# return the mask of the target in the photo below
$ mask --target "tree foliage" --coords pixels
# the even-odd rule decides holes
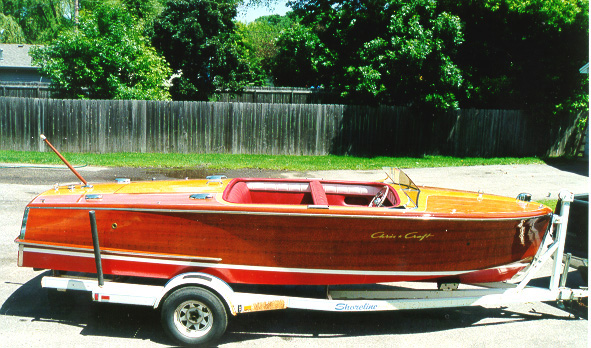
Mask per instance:
[[[545,0],[408,0],[378,0],[370,2],[325,0],[292,0],[289,5],[302,20],[302,28],[292,28],[279,39],[280,47],[276,62],[275,81],[283,85],[321,85],[340,92],[347,102],[362,103],[371,102],[421,106],[440,110],[458,107],[520,109],[551,114],[588,110],[588,78],[577,70],[588,61],[589,23],[588,0],[549,1]],[[281,66],[288,67],[289,71],[281,72]],[[292,76],[291,72],[309,76]]]
[[[26,39],[22,30],[22,29],[15,19],[11,16],[0,13],[0,43],[25,43]]]
[[[0,3],[0,11],[6,16],[13,18],[20,27],[24,35],[24,40],[19,43],[42,43],[47,42],[54,38],[59,30],[65,27],[70,27],[73,25],[72,18],[74,0],[2,0]]]
[[[18,43],[31,43],[40,44],[47,43],[56,38],[59,32],[74,27],[76,21],[75,14],[75,0],[0,0],[0,12],[15,21],[25,37],[20,39]],[[132,16],[137,20],[149,23],[154,18],[163,10],[165,0],[106,0],[102,1],[90,0],[78,0],[78,8],[83,11],[92,11],[102,6],[117,6],[124,5]],[[5,22],[0,20],[0,30],[6,29]],[[16,32],[11,25],[11,33]],[[15,42],[13,38],[10,42]]]
[[[328,67],[323,64],[332,64],[330,59],[331,53],[313,30],[309,27],[299,24],[295,24],[283,32],[277,41],[277,53],[272,62],[272,71],[274,82],[277,86],[310,87],[323,86],[329,83],[322,78],[327,75]]]
[[[167,6],[159,17],[155,20],[153,43],[155,47],[163,53],[173,70],[182,74],[174,82],[171,92],[174,99],[185,100],[208,100],[217,89],[238,89],[245,83],[252,80],[253,76],[242,54],[243,47],[235,33],[235,26],[233,19],[236,15],[236,2],[232,0],[213,1],[207,0],[174,0],[168,2]]]
[[[435,0],[380,0],[371,2],[320,0],[303,0],[290,3],[295,13],[300,16],[306,28],[294,29],[280,38],[281,54],[276,65],[278,69],[290,62],[301,67],[302,71],[319,75],[316,82],[307,81],[306,84],[315,83],[339,92],[345,101],[352,103],[374,103],[407,105],[441,110],[458,107],[456,95],[461,89],[463,81],[461,71],[454,62],[458,47],[463,41],[462,27],[458,17],[439,10]],[[284,84],[285,80],[278,79],[278,83]],[[287,64],[292,72],[297,71]]]
[[[276,42],[282,31],[287,29],[292,25],[293,21],[289,16],[270,15],[261,17],[248,24],[237,22],[237,32],[241,39],[245,48],[243,54],[252,70],[257,71],[260,77],[261,84],[272,77],[272,65],[273,59],[278,55],[278,50]]]
[[[121,0],[129,10],[131,15],[138,19],[150,22],[156,18],[163,10],[165,8],[166,0]]]
[[[458,63],[465,75],[470,90],[461,100],[463,107],[518,109],[528,110],[549,115],[560,111],[570,112],[588,109],[588,99],[587,76],[579,74],[579,68],[588,62],[588,2],[576,0],[555,1],[537,0],[526,1],[510,0],[464,0],[459,2],[448,0],[440,2],[442,7],[460,17],[465,27],[465,43],[459,48]]]
[[[136,18],[131,15],[125,6],[120,3],[112,2],[96,8],[92,11],[82,11],[77,29],[64,31],[51,44],[34,50],[32,54],[35,63],[41,66],[42,72],[50,78],[55,95],[62,98],[119,99],[168,99],[169,95],[165,83],[171,72],[165,61],[150,45],[148,40],[143,34],[143,28],[137,24]]]

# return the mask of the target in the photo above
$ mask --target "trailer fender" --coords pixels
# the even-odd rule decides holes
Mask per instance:
[[[235,296],[233,289],[224,281],[214,276],[208,274],[196,272],[179,274],[168,281],[165,285],[154,303],[154,308],[158,308],[161,304],[164,298],[175,290],[182,287],[189,286],[198,286],[209,290],[218,296],[221,301],[225,303],[234,317],[237,314],[233,304]]]

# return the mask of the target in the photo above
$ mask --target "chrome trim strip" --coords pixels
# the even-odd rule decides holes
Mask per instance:
[[[450,276],[463,274],[477,271],[478,270],[456,271],[426,272],[407,272],[385,271],[344,270],[318,269],[296,268],[273,267],[263,266],[238,265],[228,264],[218,264],[169,260],[156,260],[136,257],[108,255],[104,255],[103,259],[127,261],[143,263],[155,263],[210,268],[233,269],[237,270],[258,271],[264,271],[288,273],[332,274],[345,275],[399,276]],[[57,250],[50,250],[25,247],[24,251],[29,252],[76,257],[95,258],[91,249],[87,252],[61,252]]]
[[[309,205],[308,204],[307,209],[329,209],[329,206],[327,205]]]
[[[212,175],[206,176],[206,180],[220,180],[227,179],[227,176],[222,174],[215,174],[217,175]]]
[[[163,258],[183,260],[193,260],[215,262],[220,262],[222,258],[216,258],[193,256],[169,255],[164,255],[145,253],[137,252],[115,251],[101,249],[101,254],[106,255],[117,255],[148,258]],[[93,253],[93,249],[89,248],[58,246],[43,244],[23,242],[16,242],[21,247],[27,247],[27,251],[36,252],[29,249],[32,248],[46,250],[61,250],[66,251],[70,250],[80,252],[88,252]]]
[[[429,221],[433,220],[442,221],[510,221],[515,220],[519,221],[539,218],[552,215],[551,213],[547,214],[527,217],[528,216],[498,218],[500,217],[480,218],[446,218],[430,216],[408,216],[364,215],[338,214],[326,214],[322,213],[314,214],[308,213],[276,212],[241,211],[219,210],[206,210],[184,209],[161,209],[139,208],[123,208],[101,207],[28,207],[31,209],[46,209],[69,210],[91,210],[104,211],[108,210],[117,211],[143,212],[164,213],[179,213],[202,214],[219,214],[242,215],[258,215],[281,216],[295,216],[325,218],[349,218],[372,219],[391,219],[414,220],[422,220]]]
[[[200,200],[206,199],[210,199],[214,197],[214,195],[210,193],[197,193],[195,194],[191,194],[189,197],[189,198],[197,200],[198,199],[202,199]]]
[[[101,199],[104,197],[100,194],[86,194],[85,196],[85,200],[94,200]]]
[[[25,238],[26,226],[28,218],[29,210],[31,208],[27,207],[26,206],[24,213],[21,228],[19,239],[23,239]]]
[[[24,266],[23,265],[23,257],[24,247],[23,245],[19,245],[18,256],[18,261],[17,265],[20,267]]]

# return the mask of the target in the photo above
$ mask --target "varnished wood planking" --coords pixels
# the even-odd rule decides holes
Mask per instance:
[[[549,220],[548,216],[541,217],[527,229],[526,236],[532,236],[519,242],[519,229],[514,228],[520,221],[430,221],[422,219],[394,220],[374,220],[369,226],[366,219],[349,218],[345,220],[332,217],[282,216],[241,214],[229,216],[223,213],[217,214],[145,212],[99,210],[97,214],[97,224],[102,248],[114,250],[222,258],[224,263],[301,268],[362,269],[401,271],[467,270],[492,267],[514,262],[534,255]],[[58,214],[51,210],[33,208],[30,212],[25,239],[34,242],[48,242],[89,248],[92,244],[90,233],[78,233],[88,228],[88,214],[86,210],[63,210]],[[371,238],[377,231],[396,238]],[[411,236],[430,235],[422,241]]]

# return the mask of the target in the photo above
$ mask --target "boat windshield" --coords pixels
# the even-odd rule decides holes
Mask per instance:
[[[407,196],[408,201],[402,205],[406,208],[418,208],[418,201],[420,190],[410,178],[401,169],[393,167],[382,167],[391,181],[393,185],[398,185],[400,189]]]

